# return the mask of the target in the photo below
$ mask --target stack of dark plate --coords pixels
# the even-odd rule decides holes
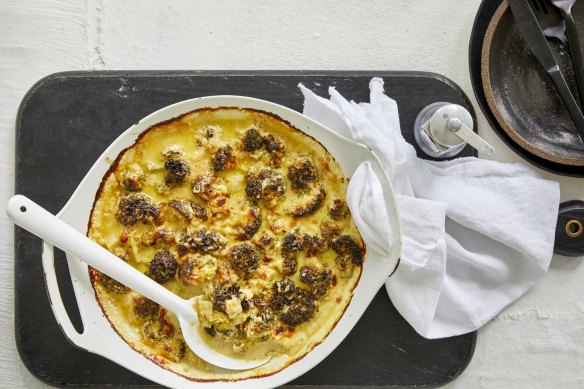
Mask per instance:
[[[471,79],[478,102],[495,132],[516,152],[530,162],[546,170],[565,175],[584,177],[584,145],[568,112],[555,87],[545,70],[535,57],[518,31],[507,0],[484,0],[480,7],[473,27],[469,50]],[[568,50],[559,39],[549,39],[548,43],[574,96],[578,96],[572,63]],[[584,37],[584,2],[578,2],[573,9],[574,18],[581,37]],[[579,44],[584,48],[584,41]]]

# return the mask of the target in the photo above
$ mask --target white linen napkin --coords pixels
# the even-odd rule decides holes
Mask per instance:
[[[469,158],[461,158],[444,162],[431,162],[417,158],[414,148],[401,136],[397,104],[383,93],[383,79],[375,78],[370,81],[370,103],[348,102],[333,88],[329,88],[330,100],[319,97],[300,84],[304,97],[304,114],[347,137],[371,147],[381,160],[389,174],[397,197],[402,234],[402,253],[399,267],[386,283],[386,289],[395,307],[419,334],[427,338],[438,338],[459,335],[478,329],[506,306],[527,291],[547,270],[551,262],[560,195],[558,182],[543,179],[524,165]],[[364,161],[351,178],[347,195],[348,205],[369,249],[387,253],[392,242],[387,241],[387,231],[391,228],[385,212],[373,212],[374,206],[379,207],[382,186],[368,163]]]

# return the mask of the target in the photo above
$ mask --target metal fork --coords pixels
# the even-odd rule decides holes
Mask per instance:
[[[572,8],[576,1],[577,0],[551,0],[551,4],[561,11],[565,20],[566,26],[567,38],[577,83],[580,102],[580,106],[584,108],[584,70],[577,29],[572,14]]]
[[[568,42],[566,35],[566,26],[564,18],[562,16],[561,12],[546,0],[530,0],[531,5],[537,18],[544,35],[548,38],[554,38],[560,40],[566,49],[569,51]]]
[[[548,0],[529,0],[532,9],[544,34],[548,38],[554,38],[559,40],[565,46],[566,50],[569,50],[568,43],[565,33],[565,21],[560,11],[553,6]]]
[[[548,27],[543,30],[544,35],[549,38],[555,38],[559,40],[564,46],[569,53],[568,42],[566,36],[566,26],[565,21],[562,17],[557,25]]]

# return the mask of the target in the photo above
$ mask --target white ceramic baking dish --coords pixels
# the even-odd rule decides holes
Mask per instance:
[[[53,247],[44,241],[42,258],[48,292],[55,317],[67,338],[75,345],[90,352],[101,355],[148,379],[169,387],[180,388],[208,387],[212,388],[275,387],[290,381],[304,373],[316,365],[335,349],[355,325],[376,293],[398,265],[401,245],[398,211],[390,182],[379,160],[366,146],[352,142],[300,113],[276,104],[252,98],[236,96],[212,96],[183,101],[161,109],[146,117],[120,135],[99,158],[82,181],[67,203],[57,216],[85,234],[95,196],[103,177],[120,152],[134,143],[139,134],[154,125],[200,108],[235,107],[250,108],[275,114],[320,142],[337,160],[346,176],[350,177],[362,161],[370,161],[384,188],[384,196],[392,228],[390,232],[393,245],[389,256],[381,257],[371,250],[367,250],[362,275],[350,304],[342,317],[327,338],[304,357],[281,371],[269,376],[229,382],[194,382],[158,366],[131,348],[114,330],[106,318],[97,302],[88,274],[88,266],[71,255],[67,255],[68,265],[84,328],[83,333],[77,333],[66,312],[59,291],[55,272]]]

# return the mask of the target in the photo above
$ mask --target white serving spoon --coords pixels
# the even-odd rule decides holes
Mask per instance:
[[[256,368],[268,362],[271,357],[261,360],[243,360],[227,356],[216,351],[207,345],[199,331],[199,322],[197,314],[193,307],[194,299],[184,300],[128,264],[31,200],[21,195],[14,195],[7,204],[7,214],[16,224],[66,252],[70,253],[91,266],[147,297],[172,312],[178,317],[181,329],[186,342],[190,349],[202,359],[209,363],[222,368],[233,370],[246,370]]]

